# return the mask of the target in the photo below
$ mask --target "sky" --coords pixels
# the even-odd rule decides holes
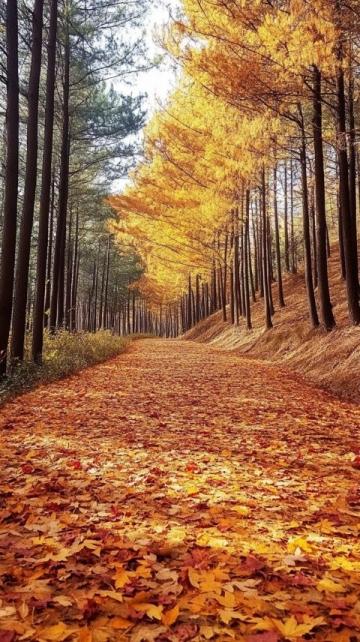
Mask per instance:
[[[148,94],[144,106],[147,112],[147,123],[155,111],[165,102],[167,97],[175,87],[175,72],[170,59],[166,55],[161,47],[157,42],[157,34],[161,33],[162,27],[168,23],[170,18],[170,12],[173,13],[179,4],[179,0],[153,0],[151,7],[147,16],[145,28],[145,40],[148,53],[149,59],[156,59],[161,57],[162,60],[159,65],[154,68],[131,77],[131,86],[124,87],[122,82],[111,81],[116,89],[122,91],[129,91],[133,94],[142,93]],[[115,181],[112,186],[112,191],[116,193],[120,192],[130,180],[126,177]],[[139,137],[141,141],[142,132],[140,132]]]
[[[175,6],[177,2],[166,3],[159,0],[151,8],[147,27],[146,40],[150,57],[155,57],[158,55],[164,55],[163,61],[158,68],[152,70],[140,75],[138,81],[141,87],[148,95],[148,101],[147,106],[150,117],[153,112],[166,98],[170,91],[174,88],[175,80],[174,72],[171,68],[171,62],[165,55],[159,44],[156,43],[156,34],[161,31],[162,25],[169,23],[169,4]]]

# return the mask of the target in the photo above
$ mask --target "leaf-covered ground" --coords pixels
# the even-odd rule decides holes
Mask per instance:
[[[8,404],[1,412],[0,555],[0,642],[17,640],[103,642],[115,640],[186,642],[192,640],[267,642],[309,640],[344,642],[360,639],[360,471],[359,440],[360,409],[313,389],[285,371],[196,343],[149,340],[135,343],[127,354],[62,381],[43,387]]]

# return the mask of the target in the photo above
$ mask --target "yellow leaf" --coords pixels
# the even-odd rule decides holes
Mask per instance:
[[[39,631],[39,639],[54,642],[61,642],[71,635],[74,629],[69,628],[64,622],[59,622],[58,624],[48,627],[44,628]]]
[[[180,543],[185,539],[187,534],[186,529],[187,528],[183,527],[179,526],[180,527],[174,527],[170,529],[167,535],[166,539],[170,542],[175,544]]]
[[[249,515],[250,513],[250,511],[248,507],[244,506],[236,506],[232,509],[240,515],[245,517]]]
[[[196,542],[198,546],[214,548],[225,548],[228,544],[228,540],[224,537],[220,535],[219,536],[210,532],[205,532],[198,536]]]
[[[324,618],[320,617],[311,619],[311,618],[304,616],[304,622],[299,624],[293,615],[284,622],[278,620],[274,620],[274,623],[282,635],[286,638],[297,638],[305,635],[311,631],[315,627],[322,625],[326,623]]]
[[[200,627],[200,632],[201,636],[208,640],[215,636],[216,634],[216,630],[211,626],[206,626],[204,625]]]
[[[223,607],[230,608],[230,609],[235,607],[236,602],[235,598],[235,594],[230,592],[226,591],[222,597],[222,595],[218,595],[214,596],[215,598]]]
[[[313,551],[313,547],[311,546],[307,540],[301,537],[297,537],[289,540],[287,548],[290,553],[294,553],[298,548],[305,552],[309,553]]]
[[[230,624],[231,620],[234,619],[242,620],[246,620],[246,616],[245,615],[231,609],[224,609],[219,612],[219,613],[221,621],[225,623],[226,624]]]
[[[145,562],[142,562],[137,568],[135,573],[137,577],[141,577],[147,579],[151,577],[151,569],[147,566]]]
[[[153,604],[149,603],[139,603],[132,606],[136,609],[134,610],[145,612],[147,616],[154,619],[161,620],[162,618],[163,606],[161,605],[157,606]]]
[[[351,571],[360,572],[360,561],[352,561],[345,557],[338,556],[333,559],[331,563],[331,568],[334,569],[341,569],[347,571]]]
[[[184,487],[188,495],[194,495],[198,493],[199,492],[199,488],[194,484],[186,484]]]
[[[117,570],[113,578],[115,581],[115,586],[118,590],[122,588],[129,582],[131,578],[130,574],[121,567],[121,568],[117,569]]]
[[[346,591],[346,587],[345,587],[340,583],[334,581],[330,578],[326,577],[324,578],[318,582],[317,587],[316,585],[317,590],[326,592],[335,593],[342,593]]]
[[[180,609],[178,605],[176,605],[176,606],[164,613],[163,614],[161,620],[162,618],[162,623],[167,626],[171,626],[176,620],[178,618]]]

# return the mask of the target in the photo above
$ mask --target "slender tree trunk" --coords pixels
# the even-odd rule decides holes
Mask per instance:
[[[110,237],[109,235],[107,247],[107,252],[106,257],[107,255],[106,265],[105,288],[104,297],[103,316],[103,320],[102,327],[107,330],[107,324],[108,302],[109,281],[110,261]]]
[[[354,85],[352,69],[350,68],[349,95],[349,179],[350,201],[350,209],[352,229],[352,236],[357,250],[357,213],[356,190],[356,129],[354,109]],[[356,269],[358,272],[358,257],[356,252],[356,260],[357,262]],[[350,67],[352,62],[350,60]]]
[[[227,319],[227,312],[226,308],[227,304],[227,266],[228,244],[228,233],[226,230],[225,235],[224,260],[224,265],[223,272],[221,268],[222,277],[221,281],[222,289],[222,300],[223,320],[226,321]]]
[[[353,216],[350,210],[351,204],[349,185],[349,170],[347,152],[346,127],[346,107],[344,83],[344,74],[341,66],[342,60],[341,50],[339,56],[339,67],[337,73],[337,100],[338,150],[340,187],[340,209],[342,224],[342,232],[345,264],[348,310],[350,320],[353,325],[359,325],[360,319],[358,266],[357,249],[357,239],[353,235],[354,227],[353,220]]]
[[[287,163],[285,160],[284,167],[284,249],[285,267],[287,272],[290,272],[290,263],[289,244],[288,221],[288,170]]]
[[[68,229],[67,253],[66,262],[66,280],[65,303],[65,327],[68,331],[70,328],[71,302],[72,271],[73,261],[73,249],[72,232],[73,210],[74,209],[70,208],[69,224]]]
[[[195,283],[196,291],[195,302],[196,300],[195,308],[195,312],[196,322],[197,324],[200,320],[200,278],[198,274],[197,273]]]
[[[311,201],[310,211],[311,217],[312,239],[313,265],[314,265],[313,273],[314,277],[314,287],[317,288],[318,282],[317,254],[316,235],[316,216],[315,201],[315,197],[314,190],[311,190],[311,196],[310,203]]]
[[[269,272],[268,249],[268,236],[267,232],[268,228],[267,221],[266,186],[265,175],[265,170],[263,167],[262,172],[262,239],[263,279],[264,304],[265,308],[265,324],[267,331],[273,327],[271,316],[270,297],[269,289],[270,285]]]
[[[79,212],[77,207],[76,213],[74,253],[72,273],[71,296],[70,328],[72,332],[76,331],[76,316],[77,294],[78,275],[79,269],[79,253],[78,249],[79,241]],[[95,311],[94,309],[95,318],[96,320],[96,297],[95,299]]]
[[[43,320],[44,318],[44,328],[48,328],[49,318],[49,314],[51,291],[52,256],[53,242],[54,215],[55,211],[55,174],[52,180],[50,210],[50,220],[48,226],[47,255],[45,269],[46,269],[45,298],[43,305],[44,313]],[[37,288],[36,290],[34,312],[34,328],[33,337],[34,339],[35,328],[35,324],[37,321]],[[42,298],[45,297],[43,293]],[[40,209],[41,207],[41,201],[40,203]],[[40,228],[39,233],[40,235]]]
[[[27,134],[26,165],[22,216],[20,226],[17,262],[16,267],[13,312],[11,353],[13,358],[23,360],[24,356],[25,329],[26,325],[27,290],[28,281],[32,230],[33,226],[34,210],[37,176],[39,87],[42,55],[43,0],[35,0],[32,21],[32,38],[31,61],[28,90],[28,111]]]
[[[188,329],[190,329],[193,325],[193,315],[192,296],[192,292],[191,275],[189,275],[188,286],[188,306],[187,310],[188,322]]]
[[[338,229],[339,249],[340,257],[341,277],[345,282],[346,274],[346,270],[344,249],[343,232],[342,220],[341,207],[341,202],[340,193],[341,189],[340,185],[340,181],[338,178],[337,202],[337,207],[338,219],[337,223],[338,225]]]
[[[69,127],[69,85],[70,51],[69,28],[67,24],[65,39],[64,64],[63,103],[62,143],[61,150],[60,168],[58,213],[54,255],[53,277],[50,312],[50,329],[53,333],[63,322],[64,306],[63,307],[64,279],[65,241],[66,229],[66,221],[68,198],[69,172],[69,154],[70,150]]]
[[[17,0],[13,0],[6,3],[6,36],[7,58],[7,101],[6,124],[6,149],[7,155],[5,175],[5,185],[2,238],[2,248],[0,270],[0,377],[6,375],[7,357],[12,308],[12,301],[14,281],[14,272],[16,241],[18,180],[19,142],[19,88],[18,65],[18,11]]]
[[[301,120],[301,140],[302,142],[300,152],[301,173],[302,179],[303,223],[304,254],[305,270],[305,279],[308,303],[310,320],[313,327],[317,327],[319,324],[315,297],[312,271],[311,250],[310,224],[309,217],[309,203],[308,190],[307,169],[306,146],[306,142],[305,131],[301,107],[299,105],[299,109]]]
[[[317,247],[318,269],[318,286],[321,322],[327,330],[331,330],[335,325],[335,320],[333,314],[330,298],[327,259],[327,235],[325,193],[324,161],[323,152],[322,119],[321,73],[318,68],[314,65],[313,72],[313,129],[315,160],[315,177],[316,199],[317,229]]]
[[[295,247],[295,241],[294,218],[294,186],[293,165],[293,161],[291,157],[290,164],[290,217],[291,239],[291,270],[294,275],[297,271]]]
[[[249,263],[250,259],[249,252],[249,242],[248,244],[249,236],[249,227],[250,205],[250,193],[249,189],[246,190],[245,205],[245,218],[244,241],[244,274],[245,296],[246,323],[248,331],[252,328],[251,317],[250,292],[249,281]]]
[[[277,269],[278,293],[279,307],[285,307],[283,288],[282,273],[281,262],[280,239],[279,229],[278,212],[277,187],[277,166],[275,162],[273,177],[273,185],[274,207],[274,214],[275,236],[276,259]],[[286,219],[287,222],[287,216]]]
[[[248,237],[247,248],[249,263],[249,275],[251,291],[252,301],[256,303],[256,294],[252,262],[251,244],[250,237],[250,220],[249,223],[249,229],[247,237]]]

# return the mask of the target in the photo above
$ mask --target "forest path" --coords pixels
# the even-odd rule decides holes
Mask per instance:
[[[40,388],[7,404],[1,411],[0,548],[0,641],[10,642],[25,634],[29,640],[79,640],[83,642],[103,642],[114,640],[245,640],[251,642],[309,639],[344,642],[360,633],[360,547],[359,543],[360,475],[359,439],[360,409],[307,385],[284,370],[192,342],[147,340],[134,343],[126,354],[61,381]]]

